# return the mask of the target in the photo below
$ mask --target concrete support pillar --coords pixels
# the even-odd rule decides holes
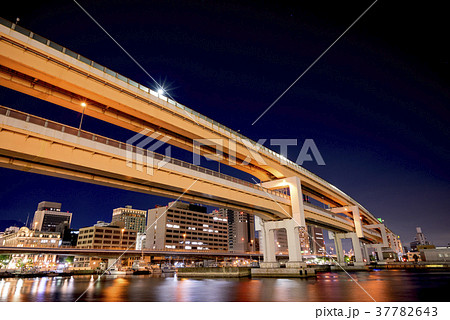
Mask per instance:
[[[275,249],[274,230],[273,226],[273,222],[269,221],[265,221],[261,220],[260,223],[260,227],[261,237],[263,241],[263,245],[261,249],[263,250],[263,262],[259,263],[261,268],[277,268],[281,265],[276,261]]]
[[[274,189],[288,186],[291,200],[291,210],[292,218],[298,225],[302,227],[306,227],[303,202],[303,197],[301,183],[299,177],[293,177],[265,182],[260,185],[268,189]]]
[[[289,259],[288,264],[287,262],[286,267],[290,267],[297,268],[306,266],[306,263],[302,262],[302,258],[300,242],[299,228],[295,221],[291,219],[285,220],[286,226],[286,230],[288,243]]]
[[[273,189],[284,187],[288,187],[291,201],[291,219],[287,219],[280,221],[265,222],[264,225],[267,229],[264,233],[270,236],[268,230],[272,230],[271,239],[265,240],[263,245],[271,247],[264,250],[264,261],[267,262],[272,263],[272,255],[275,262],[275,251],[273,235],[273,229],[286,229],[288,244],[289,256],[289,260],[286,266],[295,268],[305,266],[305,263],[302,262],[302,257],[298,227],[306,227],[301,182],[299,178],[294,176],[287,178],[265,182],[261,184],[264,188]]]
[[[274,268],[279,267],[279,263],[276,260],[275,250],[274,231],[276,229],[286,229],[289,254],[289,260],[286,266],[290,268],[297,268],[306,266],[306,264],[302,262],[301,245],[300,247],[299,227],[294,219],[286,219],[279,221],[263,221],[261,230],[263,235],[264,249],[263,253],[264,257],[264,261],[261,265],[262,268]]]
[[[362,265],[364,264],[359,237],[358,238],[357,233],[351,233],[347,235],[349,235],[352,241],[352,244],[355,257],[355,265]]]
[[[381,234],[382,240],[382,244],[384,247],[388,247],[389,246],[387,236],[386,228],[384,224],[375,224],[371,225],[365,225],[366,228],[371,229],[379,229]]]
[[[361,218],[359,208],[358,206],[343,206],[345,207],[341,207],[331,208],[330,211],[334,213],[343,213],[348,214],[351,212],[353,217],[353,221],[355,230],[356,233],[359,238],[363,238],[364,236],[362,226]]]
[[[264,262],[276,262],[275,248],[274,239],[274,230],[266,230],[265,235],[265,247],[264,258]]]
[[[370,259],[368,253],[368,249],[365,243],[364,244],[362,243],[361,245],[363,257],[363,261],[365,259],[367,263],[370,263]]]
[[[352,232],[348,233],[335,233],[334,235],[334,239],[337,257],[337,261],[340,263],[345,263],[342,245],[342,239],[351,239],[354,253],[355,260],[354,265],[363,265],[364,263],[362,249],[360,241],[358,236],[356,232]]]
[[[338,233],[334,233],[334,241],[336,253],[337,258],[336,259],[339,264],[345,263],[343,250],[342,246],[342,242],[341,238]]]
[[[375,248],[377,253],[378,259],[380,261],[384,261],[383,253],[381,245],[377,245]]]

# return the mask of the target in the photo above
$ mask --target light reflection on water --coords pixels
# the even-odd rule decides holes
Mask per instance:
[[[98,280],[98,276],[83,276],[22,279],[0,279],[0,301],[74,301],[88,288],[86,293],[79,301],[255,301],[373,301],[346,273],[320,273],[316,278],[300,279],[278,279],[272,278],[250,279],[191,279],[172,277],[150,276],[105,276]],[[427,272],[415,273],[404,271],[391,271],[351,273],[351,277],[355,280],[377,301],[448,301],[447,297],[443,294],[450,286],[450,272]]]

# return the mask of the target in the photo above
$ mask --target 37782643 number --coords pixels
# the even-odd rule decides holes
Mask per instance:
[[[424,316],[429,317],[433,317],[438,316],[437,307],[376,307],[376,316],[396,316],[419,317]]]

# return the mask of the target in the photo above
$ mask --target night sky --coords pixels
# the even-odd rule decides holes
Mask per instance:
[[[301,142],[299,147],[290,147],[288,157],[295,161],[304,139],[314,139],[326,165],[321,167],[314,162],[305,162],[304,166],[349,194],[387,224],[408,245],[414,238],[416,226],[421,226],[425,234],[434,244],[445,245],[450,242],[448,227],[450,223],[450,132],[448,44],[448,18],[442,2],[404,1],[378,1],[279,102],[253,126],[255,120],[356,18],[373,2],[369,1],[316,1],[293,6],[279,1],[141,1],[78,1],[156,80],[164,85],[177,101],[253,139],[292,138]],[[63,202],[63,210],[74,212],[73,227],[84,227],[101,220],[110,221],[113,208],[129,204],[141,209],[167,204],[168,199],[1,168],[0,219],[26,220],[28,214],[32,217],[38,203],[43,200]],[[19,16],[20,25],[154,89],[155,83],[72,1],[16,1],[2,6],[0,16],[13,21]],[[79,124],[80,114],[0,87],[0,104],[75,126]],[[83,123],[83,129],[123,140],[129,139],[132,133],[87,117]],[[180,151],[177,155],[182,158],[187,155]],[[205,163],[215,169],[217,164]]]

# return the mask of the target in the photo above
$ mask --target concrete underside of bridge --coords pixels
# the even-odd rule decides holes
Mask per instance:
[[[225,155],[224,162],[229,165],[229,158],[237,157],[236,164],[232,165],[240,170],[247,172],[264,181],[295,176],[299,176],[304,187],[303,193],[333,207],[350,204],[352,200],[325,182],[305,170],[297,170],[280,163],[280,159],[262,152],[257,153],[264,163],[257,160],[255,148],[251,148],[234,135],[206,121],[199,116],[191,114],[114,77],[65,54],[12,30],[1,27],[0,63],[3,67],[0,71],[0,85],[4,86],[76,111],[82,112],[80,101],[87,101],[85,114],[137,132],[146,129],[171,138],[170,144],[192,151],[194,139],[205,139],[218,142]],[[376,223],[376,219],[362,208],[363,217],[370,224]],[[210,155],[212,151],[205,147],[200,152]],[[249,165],[241,163],[246,159],[250,161]]]
[[[93,141],[88,142],[79,137],[68,137],[63,133],[56,133],[46,128],[30,130],[32,126],[28,124],[24,127],[10,125],[5,118],[0,129],[0,166],[20,170],[162,196],[244,211],[259,216],[266,222],[264,261],[273,265],[273,229],[286,228],[288,235],[290,266],[297,268],[303,266],[298,242],[298,227],[304,227],[309,222],[343,233],[356,232],[358,239],[379,243],[382,236],[372,230],[364,229],[364,225],[374,225],[378,222],[373,215],[344,193],[327,182],[304,169],[284,164],[274,154],[267,151],[257,153],[259,147],[250,144],[232,133],[200,116],[179,108],[165,100],[151,95],[107,73],[52,48],[31,38],[0,25],[0,85],[61,106],[136,132],[148,129],[147,134],[157,133],[170,138],[170,144],[193,152],[194,139],[204,139],[216,143],[224,152],[226,165],[235,156],[236,162],[232,166],[265,181],[267,188],[276,188],[272,181],[297,181],[298,189],[294,196],[286,198],[265,194],[263,190],[257,190],[170,165],[154,170],[150,176],[145,165],[139,171],[137,162],[129,166],[129,161],[123,153],[105,151],[105,147]],[[333,207],[358,207],[358,221],[349,210],[339,210],[336,214],[303,203],[303,194]],[[198,151],[205,155],[213,154],[211,148],[205,146]],[[83,111],[80,102],[86,102],[87,106]],[[246,159],[250,164],[243,164]]]
[[[74,143],[56,139],[3,125],[0,132],[0,166],[8,168],[37,173],[129,190],[172,198],[179,198],[183,200],[238,210],[245,210],[266,219],[279,219],[282,214],[279,205],[289,212],[290,208],[285,204],[276,203],[270,198],[259,197],[253,194],[246,193],[241,189],[234,188],[186,174],[182,174],[166,167],[154,171],[152,175],[147,174],[145,170],[140,171],[128,166],[126,158]]]

